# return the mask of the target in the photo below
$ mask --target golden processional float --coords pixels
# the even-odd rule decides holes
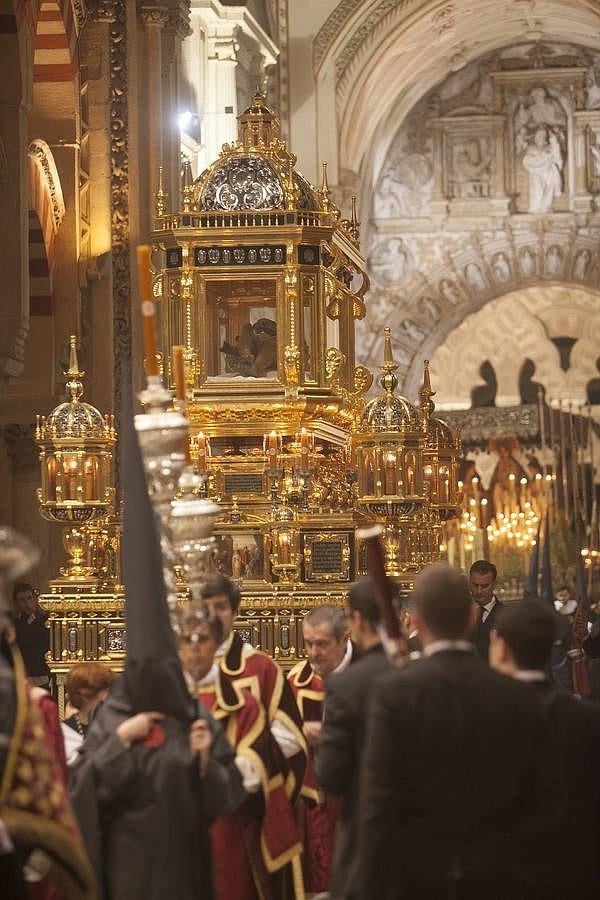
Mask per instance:
[[[161,177],[149,252],[139,254],[148,389],[140,397],[147,411],[136,420],[152,496],[161,524],[171,598],[195,591],[208,565],[238,581],[244,601],[236,627],[243,637],[288,665],[304,655],[301,619],[314,604],[343,603],[349,585],[366,569],[365,553],[354,533],[358,525],[382,523],[387,572],[408,589],[416,571],[439,558],[443,524],[461,513],[456,467],[461,445],[455,433],[435,417],[427,362],[417,404],[398,395],[390,331],[386,329],[378,395],[366,402],[374,376],[355,362],[355,321],[365,316],[368,280],[359,246],[355,199],[350,220],[342,219],[328,188],[325,165],[321,187],[316,190],[295,168],[296,159],[279,135],[279,122],[260,94],[239,118],[239,138],[194,182],[189,163],[184,164],[179,211],[170,213]],[[88,502],[85,485],[88,437],[82,429],[80,445],[69,450],[84,490],[54,497],[53,519],[78,523],[88,557],[52,583],[43,605],[51,612],[52,664],[59,676],[78,660],[101,658],[117,668],[123,653],[122,597],[116,566],[108,571],[102,556],[115,541],[114,518],[76,517]],[[50,436],[42,425],[37,435],[42,449],[42,509],[47,510],[48,446],[62,446],[58,427]],[[64,452],[54,465],[64,468]],[[82,404],[75,394],[68,403]]]

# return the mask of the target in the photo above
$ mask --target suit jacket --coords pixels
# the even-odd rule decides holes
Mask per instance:
[[[501,602],[494,598],[496,601],[491,611],[484,621],[480,622],[474,631],[471,637],[471,641],[475,646],[478,654],[482,660],[487,663],[488,659],[490,639],[490,633],[494,627],[496,618],[503,606]]]
[[[523,900],[513,884],[514,823],[518,819],[537,756],[542,727],[537,702],[531,687],[502,676],[484,665],[474,652],[447,650],[419,660],[405,669],[381,676],[373,690],[364,768],[363,800],[360,812],[360,897],[366,899],[376,897],[380,900],[444,900],[458,897],[462,900]]]
[[[596,893],[600,880],[600,867],[597,848],[600,836],[600,708],[586,703],[561,690],[548,680],[534,685],[543,717],[544,738],[529,797],[530,812],[519,826],[517,869],[522,879],[522,897],[542,897],[546,900],[557,900]]]
[[[318,785],[330,794],[343,796],[344,800],[336,831],[331,892],[335,897],[350,896],[356,891],[358,874],[357,845],[357,814],[359,803],[359,783],[366,731],[367,708],[371,689],[377,676],[388,670],[389,666],[382,646],[378,645],[361,654],[356,663],[343,672],[327,679],[323,730],[315,756],[315,771]]]

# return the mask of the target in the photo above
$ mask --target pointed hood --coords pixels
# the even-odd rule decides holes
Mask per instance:
[[[590,611],[590,605],[587,589],[587,580],[584,562],[584,560],[579,549],[577,551],[576,574],[576,600],[578,607],[585,611]]]
[[[544,539],[542,551],[541,572],[540,599],[550,605],[554,610],[554,593],[552,579],[552,575],[550,553],[550,528],[549,513],[546,514],[544,533]]]
[[[536,542],[531,551],[530,564],[528,574],[524,586],[524,595],[525,599],[533,599],[538,597],[538,581],[539,559],[539,554],[541,531],[541,519],[538,525]]]
[[[124,489],[124,529],[122,545],[123,571],[126,600],[127,652],[124,681],[124,687],[134,712],[155,711],[186,720],[193,718],[192,702],[185,683],[174,634],[170,625],[157,524],[148,492],[140,448],[134,426],[130,377],[127,371],[123,387],[121,472]]]

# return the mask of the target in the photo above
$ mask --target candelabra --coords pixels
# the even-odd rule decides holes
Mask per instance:
[[[113,417],[101,415],[96,408],[82,401],[84,372],[79,369],[76,338],[73,334],[70,338],[70,363],[66,375],[67,400],[59,405],[46,417],[37,417],[36,439],[40,449],[41,485],[37,492],[42,516],[48,520],[62,525],[71,524],[62,539],[69,558],[69,564],[61,570],[61,577],[51,582],[54,590],[67,589],[74,586],[96,588],[99,580],[96,566],[85,564],[87,545],[86,524],[106,517],[112,510],[114,502],[114,490],[111,471],[112,448],[116,440]]]
[[[170,522],[170,530],[174,550],[177,557],[181,562],[189,593],[190,602],[184,614],[193,617],[202,617],[204,613],[201,595],[203,585],[209,572],[214,569],[215,539],[211,531],[221,511],[219,505],[198,496],[203,484],[203,478],[188,467],[181,476],[179,486],[180,494],[172,503]]]

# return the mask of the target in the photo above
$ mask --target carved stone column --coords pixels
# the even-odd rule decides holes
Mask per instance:
[[[207,74],[207,104],[206,113],[208,120],[205,136],[207,159],[212,160],[217,157],[224,143],[229,143],[235,140],[237,131],[236,120],[238,113],[236,78],[237,56],[238,45],[235,37],[237,26],[229,22],[215,22],[208,27],[206,36],[208,57]]]
[[[163,107],[162,124],[163,146],[163,163],[169,182],[166,188],[175,204],[180,192],[181,148],[181,139],[178,118],[179,114],[186,111],[183,107],[182,94],[182,41],[191,34],[190,21],[190,0],[168,0],[168,19],[162,33],[162,97]]]
[[[23,371],[25,339],[29,328],[28,222],[27,169],[27,106],[29,99],[24,94],[25,90],[19,74],[23,63],[19,58],[19,45],[16,33],[12,36],[3,34],[3,53],[0,62],[0,205],[6,216],[10,214],[10,221],[4,229],[3,240],[2,302],[0,306],[0,390],[11,377],[17,376]]]
[[[159,166],[165,165],[163,138],[163,75],[162,32],[169,19],[168,11],[165,5],[142,5],[139,10],[140,17],[143,24],[143,78],[140,84],[140,93],[143,103],[140,113],[141,132],[144,136],[144,151],[147,156],[146,189],[146,214],[151,221],[154,203],[153,198],[157,187]]]

